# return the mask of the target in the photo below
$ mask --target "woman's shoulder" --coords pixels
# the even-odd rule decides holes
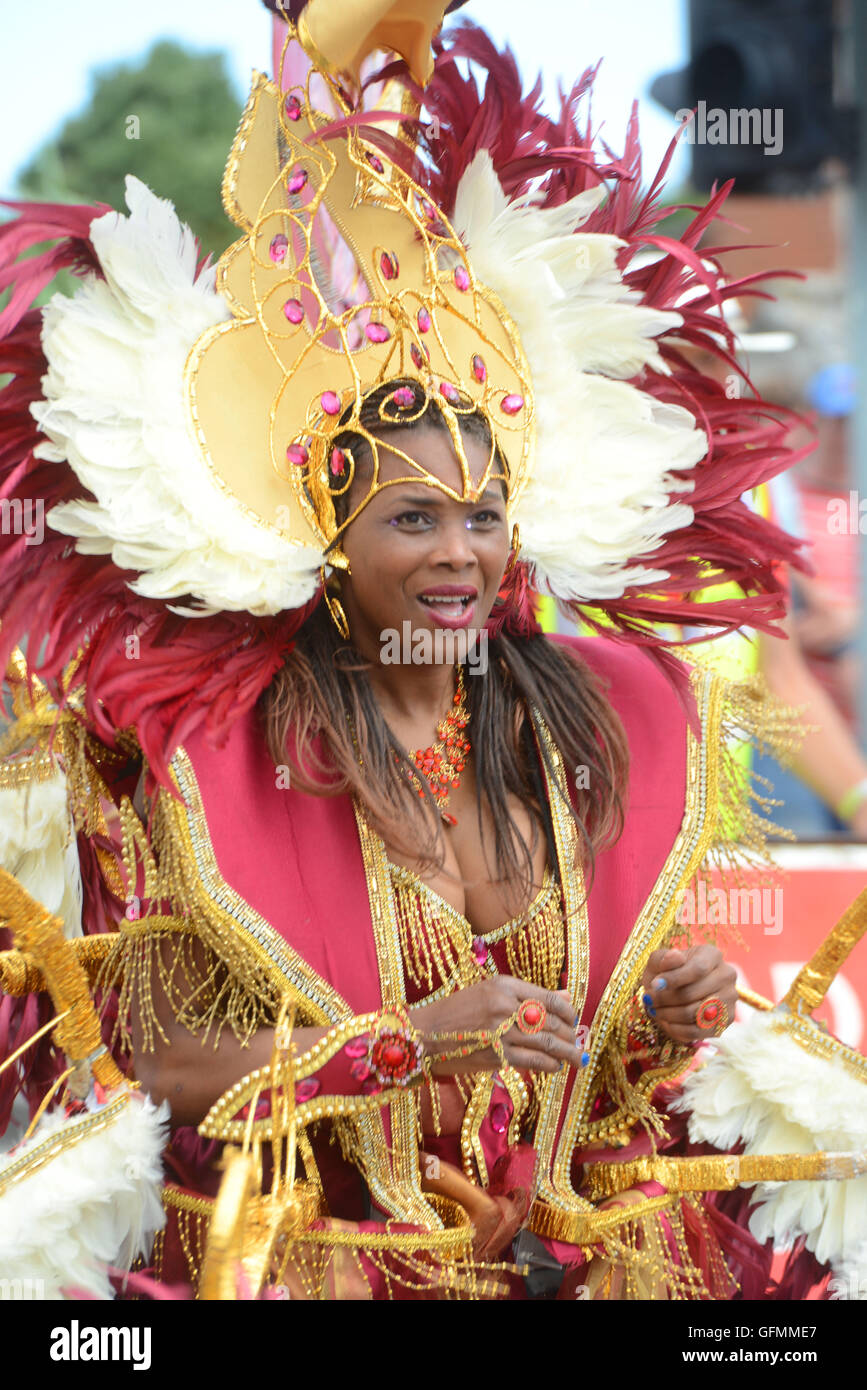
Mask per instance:
[[[586,664],[601,683],[607,697],[620,715],[631,723],[659,723],[660,717],[679,728],[688,724],[695,725],[697,719],[692,668],[667,651],[661,659],[636,644],[616,641],[602,636],[573,636],[551,633],[546,639],[570,650]]]

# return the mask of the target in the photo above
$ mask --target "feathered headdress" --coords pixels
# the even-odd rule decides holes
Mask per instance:
[[[424,405],[441,411],[461,466],[461,500],[470,500],[499,468],[507,480],[509,521],[519,524],[522,550],[501,594],[494,621],[517,624],[527,584],[550,593],[613,636],[641,642],[666,659],[658,623],[689,622],[717,631],[768,624],[782,612],[778,563],[797,560],[797,544],[748,509],[741,495],[788,464],[786,413],[748,396],[735,399],[689,364],[688,348],[707,348],[739,370],[721,308],[726,297],[756,293],[755,278],[725,283],[702,238],[729,190],[715,194],[678,241],[657,231],[662,171],[643,194],[634,114],[623,159],[594,154],[576,113],[593,75],[587,72],[552,120],[538,110],[538,89],[523,96],[514,62],[471,26],[438,43],[434,73],[422,94],[431,36],[445,8],[359,0],[335,8],[312,0],[288,39],[302,44],[333,109],[318,112],[308,80],[282,87],[257,76],[227,167],[223,198],[242,235],[215,268],[198,260],[196,244],[171,207],[130,177],[127,216],[102,209],[15,205],[21,216],[0,230],[0,286],[14,285],[0,322],[0,371],[14,374],[0,399],[0,485],[5,507],[44,519],[44,536],[3,534],[0,555],[0,660],[26,629],[34,666],[62,700],[61,672],[74,657],[92,727],[108,743],[129,725],[161,781],[172,749],[202,721],[217,740],[266,687],[319,595],[325,566],[340,563],[337,497],[350,487],[355,461],[340,436],[365,436],[375,463],[363,505],[381,487],[376,437],[360,417],[371,392],[396,382],[378,406],[382,420],[406,422]],[[377,76],[404,84],[398,110],[365,110],[358,77],[363,60],[378,45],[405,56]],[[483,480],[470,478],[459,423],[467,411],[487,419],[494,443]],[[64,265],[83,275],[78,293],[34,312],[32,297]],[[322,241],[348,245],[355,261],[352,294],[322,261]],[[693,603],[692,591],[734,580],[745,597]],[[60,237],[54,249],[16,264],[22,250]],[[406,475],[418,480],[423,467],[405,453]]]

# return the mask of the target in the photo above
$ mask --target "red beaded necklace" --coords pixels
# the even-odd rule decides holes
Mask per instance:
[[[446,809],[451,790],[458,788],[466,759],[470,752],[470,743],[465,731],[469,723],[463,668],[457,667],[457,684],[452,707],[436,727],[437,740],[424,750],[410,750],[408,756],[418,770],[420,777],[409,774],[420,795],[424,797],[427,784],[437,803],[443,820],[450,825],[457,825],[457,818]]]

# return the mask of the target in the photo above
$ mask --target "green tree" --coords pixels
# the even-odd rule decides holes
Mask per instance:
[[[158,195],[170,199],[201,241],[203,250],[219,255],[239,234],[222,209],[219,185],[243,104],[230,82],[223,53],[195,53],[173,42],[163,41],[154,45],[141,63],[108,66],[96,71],[89,106],[65,123],[55,138],[44,145],[17,177],[21,196],[41,200],[103,202],[124,211],[124,175],[134,173]]]

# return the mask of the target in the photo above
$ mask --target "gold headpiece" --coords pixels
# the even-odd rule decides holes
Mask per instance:
[[[462,501],[475,501],[505,461],[510,506],[527,481],[533,442],[533,403],[529,372],[514,325],[496,294],[477,280],[457,233],[413,178],[358,134],[346,93],[305,29],[305,38],[342,122],[313,109],[308,81],[285,91],[257,75],[228,163],[223,186],[224,206],[245,235],[222,256],[216,282],[234,317],[204,333],[191,351],[186,374],[188,398],[200,447],[216,478],[254,517],[294,541],[327,549],[357,512],[385,485],[421,480]],[[379,402],[374,423],[412,424],[434,402],[448,428],[461,471],[461,490],[452,489],[403,451],[391,448],[407,465],[403,478],[381,481],[377,439],[361,409],[373,391],[390,382],[400,383]],[[363,287],[357,303],[338,299],[317,253],[317,230],[341,235],[356,259]],[[374,462],[367,493],[340,526],[333,499],[348,492],[356,472],[352,451],[335,446],[335,436],[350,431],[367,442]],[[489,425],[492,444],[483,476],[472,479],[462,441],[461,419],[479,413]]]

